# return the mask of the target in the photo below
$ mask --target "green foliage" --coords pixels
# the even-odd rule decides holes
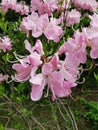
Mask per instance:
[[[84,100],[86,99],[81,98],[79,101],[79,103],[84,107],[82,109],[84,110],[80,111],[82,110],[78,111],[78,115],[83,117],[91,123],[91,127],[93,127],[93,130],[97,130],[98,128],[98,102],[90,101]]]
[[[98,73],[97,75],[94,71],[94,76],[97,81],[98,81]]]
[[[2,124],[0,124],[0,130],[4,130],[4,128]]]

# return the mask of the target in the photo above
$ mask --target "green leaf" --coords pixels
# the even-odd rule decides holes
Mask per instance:
[[[4,128],[2,124],[0,124],[0,130],[4,130]]]
[[[98,73],[97,75],[94,71],[94,76],[97,81],[98,79]]]

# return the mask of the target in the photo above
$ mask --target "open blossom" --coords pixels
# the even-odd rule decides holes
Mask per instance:
[[[6,12],[10,9],[15,11],[16,12],[20,13],[21,15],[25,15],[23,14],[28,15],[29,11],[29,6],[28,6],[21,2],[19,2],[21,3],[17,2],[17,0],[2,0],[1,4],[1,8]]]
[[[44,34],[48,40],[55,40],[53,41],[58,42],[60,39],[61,34],[62,36],[63,31],[61,27],[59,25],[59,19],[58,19],[51,17],[50,20],[50,22],[47,14],[39,16],[38,17],[38,13],[34,12],[32,12],[32,14],[27,16],[27,17],[24,18],[21,24],[21,29],[25,30],[27,32],[31,30],[32,32],[32,36],[37,37],[42,36],[40,35]]]
[[[91,49],[90,54],[91,58],[96,59],[98,58],[98,37],[91,39],[90,43],[91,41]]]
[[[31,12],[36,11],[38,10],[43,3],[42,0],[31,0],[31,10],[30,8]]]
[[[56,42],[59,42],[60,38],[60,37],[63,33],[63,32],[62,28],[57,24],[59,24],[59,20],[56,19],[51,17],[50,22],[47,20],[46,26],[44,26],[44,33],[43,31],[44,35],[48,38],[46,39],[53,40]]]
[[[72,26],[70,25],[76,24],[80,22],[80,18],[81,16],[80,12],[75,9],[74,9],[70,11],[69,10],[66,21],[67,22],[67,26]]]
[[[29,44],[28,40],[26,40],[24,41],[26,50],[28,50],[31,54],[35,52],[36,52],[41,56],[45,55],[44,54],[42,43],[39,39],[37,40],[36,41],[36,42],[34,46],[32,47],[30,43]]]
[[[56,10],[57,8],[58,10],[58,1],[56,0],[42,0],[44,1],[40,0],[35,1],[37,0],[31,0],[31,12],[34,11],[38,11],[38,14],[41,15],[48,14],[48,16],[52,16],[52,12]]]
[[[31,47],[31,46],[28,41],[25,41],[25,47],[30,53],[30,55],[29,55],[24,58],[20,58],[16,56],[17,59],[20,63],[13,64],[12,68],[16,70],[17,71],[17,75],[16,73],[14,80],[18,82],[22,82],[23,80],[23,82],[27,80],[31,77],[31,73],[34,73],[39,65],[42,64],[41,57],[40,53],[42,53],[42,49],[41,42],[39,41],[37,41],[34,47]]]
[[[47,59],[43,59],[45,54],[44,53],[42,44],[40,40],[38,39],[33,47],[32,47],[28,41],[29,40],[25,40],[25,47],[30,53],[30,54],[24,57],[20,57],[17,55],[15,55],[17,60],[19,61],[19,63],[13,64],[12,68],[16,70],[18,72],[15,74],[14,81],[20,82],[24,82],[28,80],[32,85],[31,94],[31,98],[33,101],[37,101],[41,98],[43,94],[43,91],[46,87],[47,91],[47,95],[46,93],[47,97],[50,90],[52,94],[52,97],[51,95],[53,101],[58,97],[66,97],[70,95],[71,93],[71,88],[76,86],[77,84],[75,83],[78,78],[79,72],[79,71],[78,67],[80,63],[78,59],[76,60],[77,56],[76,58],[74,54],[72,58],[72,55],[67,50],[66,54],[65,52],[66,56],[64,60],[60,60],[59,53],[54,54],[54,56],[46,57],[45,58]],[[41,72],[37,73],[37,71],[39,68]],[[75,62],[74,60],[75,58]]]
[[[71,92],[70,88],[75,86],[76,84],[70,81],[65,81],[63,78],[63,76],[61,72],[59,71],[54,70],[53,68],[53,64],[49,63],[45,63],[42,67],[42,73],[36,75],[32,75],[31,80],[30,78],[30,82],[34,85],[32,85],[31,98],[34,101],[36,101],[40,99],[43,93],[43,91],[46,85],[49,85],[47,86],[48,88],[46,89],[50,89],[52,93],[52,99],[55,100],[57,96],[58,97],[65,97],[71,94]]]
[[[90,16],[92,15],[89,16],[91,20],[90,25],[92,26],[90,27],[97,28],[98,28],[98,22],[97,24],[98,20],[98,14],[94,13],[94,15]]]
[[[69,53],[71,57],[74,57],[76,59],[73,61],[78,62],[77,65],[79,65],[81,63],[85,64],[83,63],[85,63],[87,59],[86,54],[87,39],[87,38],[85,34],[86,33],[81,33],[77,31],[76,32],[74,36],[74,38],[69,38],[67,41],[67,43],[64,43],[60,48],[58,51],[59,54],[65,53],[66,56],[66,53]]]
[[[9,8],[10,9],[13,9],[13,11],[16,7],[16,2],[18,1],[14,0],[2,0],[1,6],[4,11],[7,12]]]
[[[88,40],[88,44],[87,45],[91,48],[90,53],[91,58],[95,59],[98,58],[98,27],[97,23],[98,19],[98,14],[93,14],[95,15],[90,16],[91,22],[90,23],[90,27],[88,28],[84,28],[83,31],[85,34]]]
[[[39,17],[37,13],[36,12],[32,12],[32,14],[27,16],[28,17],[23,18],[23,20],[21,24],[21,28],[26,31],[28,31],[32,30],[32,36],[36,37],[40,37],[38,36],[42,35],[42,30],[43,32],[42,28],[43,29],[41,25]]]
[[[0,36],[0,49],[1,49],[5,52],[8,50],[12,50],[12,47],[10,39],[8,36],[4,36],[2,39]]]
[[[95,1],[97,0],[72,0],[73,2],[76,6],[80,6],[81,8],[86,9],[90,11],[95,11],[96,10],[98,6],[98,2]]]
[[[19,59],[20,63],[15,64],[11,67],[17,71],[17,75],[16,73],[14,80],[18,82],[20,82],[28,80],[30,78],[32,70],[34,72],[38,66],[42,63],[40,60],[40,56],[37,54],[31,54],[33,55],[29,55],[28,57],[21,59]]]

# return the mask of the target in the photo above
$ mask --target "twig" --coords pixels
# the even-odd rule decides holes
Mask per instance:
[[[10,121],[10,118],[8,118],[8,120],[5,126],[5,129],[7,127]]]
[[[67,122],[67,120],[61,110],[58,102],[56,101],[58,109],[59,109],[61,115],[66,122]],[[66,130],[69,130],[67,126],[65,126],[66,128]]]
[[[72,118],[75,130],[78,130],[77,124],[76,123],[75,118],[68,104],[66,104],[67,107],[70,114]]]
[[[72,124],[73,130],[74,130],[73,120],[72,119],[70,115],[68,110],[66,109],[65,108],[65,107],[61,100],[58,99],[61,104],[63,107],[63,108],[67,114],[69,119],[70,119],[70,120]],[[65,105],[66,105],[66,104],[65,103]]]
[[[29,129],[30,130],[32,130],[27,120],[24,116],[17,108],[11,101],[4,93],[3,96],[3,97],[9,101],[12,105],[14,108],[19,114],[23,119],[27,125]]]
[[[31,116],[31,120],[32,118],[35,122],[36,123],[44,130],[45,130],[45,129],[40,122],[35,119],[35,118]]]

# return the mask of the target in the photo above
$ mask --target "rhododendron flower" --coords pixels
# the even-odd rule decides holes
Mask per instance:
[[[42,73],[36,74],[33,73],[31,76],[31,79],[29,81],[32,83],[31,98],[33,101],[36,101],[40,99],[43,93],[44,88],[47,86],[47,89],[50,89],[52,93],[52,100],[55,100],[57,96],[58,97],[65,97],[71,94],[71,89],[70,91],[71,87],[72,87],[76,86],[75,79],[72,80],[72,78],[73,78],[71,74],[68,73],[70,72],[65,72],[68,70],[64,70],[67,68],[62,68],[61,66],[59,72],[58,69],[58,63],[59,63],[57,55],[55,55],[51,60],[50,62],[46,63],[42,66]]]
[[[47,14],[43,15],[42,15],[39,17],[37,13],[33,12],[32,13],[32,14],[27,17],[24,18],[21,25],[21,28],[26,31],[31,30],[32,32],[32,36],[36,37],[40,37],[38,36],[42,35],[42,33],[48,38],[46,39],[53,40],[56,42],[58,42],[60,39],[61,34],[62,36],[63,31],[61,27],[59,25],[60,21],[59,23],[60,20],[52,17],[50,18],[50,22]]]
[[[30,8],[31,12],[33,11],[37,11],[43,3],[42,0],[31,0],[31,10]]]
[[[66,21],[67,22],[67,26],[72,26],[70,25],[76,24],[80,22],[80,18],[81,16],[80,12],[75,9],[74,9],[69,12],[68,13]]]
[[[20,13],[21,15],[25,15],[23,14],[28,15],[29,11],[29,6],[28,6],[21,2],[19,2],[21,3],[17,2],[17,0],[2,0],[1,6],[4,11],[7,12],[9,8],[10,9],[11,9],[15,11],[16,12]]]
[[[84,32],[86,37],[88,38],[86,39],[90,39],[98,37],[98,28],[94,28],[92,27],[90,28],[83,28],[83,32]]]
[[[91,39],[91,49],[90,54],[91,58],[95,58],[94,59],[98,58],[98,37],[96,38]]]
[[[46,13],[49,15],[47,16],[52,16],[52,12],[56,10],[57,8],[58,10],[58,6],[57,2],[59,1],[55,0],[50,0],[52,1],[48,0],[43,0],[44,2],[45,3],[41,4],[40,8],[38,10],[39,14],[42,15]]]
[[[21,64],[18,63],[13,65],[12,68],[16,70],[17,72],[16,76],[15,74],[15,79],[14,80],[18,82],[20,82],[25,81],[29,79],[31,75],[31,72],[36,70],[37,67],[42,63],[40,59],[40,56],[39,55],[34,53],[34,54],[28,56],[28,57],[21,59],[17,59],[19,60]]]
[[[73,61],[77,60],[75,61],[79,63],[76,63],[79,65],[81,63],[85,63],[87,59],[86,54],[87,39],[86,35],[84,34],[86,33],[81,33],[77,31],[74,36],[74,38],[70,38],[67,40],[67,44],[66,42],[62,45],[58,51],[59,54],[65,53],[66,56],[66,53],[69,53],[71,57],[74,57],[76,59]]]
[[[61,64],[60,71],[64,79],[70,82],[75,82],[77,79],[77,71],[79,74],[79,71],[78,70],[73,72],[73,74],[71,70],[70,71],[70,66],[68,69],[68,64],[66,67],[66,60],[65,62],[61,62]],[[74,70],[74,65],[73,68]],[[76,69],[76,66],[75,67]],[[77,67],[77,69],[78,69],[78,68]]]
[[[1,49],[5,52],[8,50],[12,50],[12,47],[10,39],[8,36],[4,36],[2,39],[0,36],[0,49]]]
[[[18,58],[16,54],[16,58],[20,63],[15,64],[11,67],[17,71],[17,75],[16,73],[14,80],[18,82],[20,82],[25,81],[29,79],[31,75],[31,73],[35,72],[35,70],[36,70],[38,66],[42,64],[41,57],[41,55],[43,51],[41,44],[41,41],[37,40],[35,46],[31,47],[30,43],[26,40],[25,43],[25,47],[30,53],[31,54],[25,57],[27,58]]]
[[[13,11],[16,7],[16,2],[18,1],[14,0],[2,0],[1,6],[4,11],[7,12],[9,8],[10,9],[13,9]]]
[[[23,18],[23,20],[21,24],[21,28],[26,31],[30,30],[29,31],[31,30],[32,32],[32,36],[36,37],[40,37],[38,36],[42,35],[43,29],[40,22],[38,14],[34,12],[31,13],[33,14],[26,16],[28,17]]]
[[[81,0],[72,0],[73,2],[76,6],[80,6],[81,8],[86,9],[90,11],[95,11],[98,6],[98,2],[95,1],[97,0],[83,0],[85,1]]]
[[[14,81],[21,82],[28,80],[30,77],[31,71],[31,67],[29,67],[31,66],[25,67],[21,64],[15,64],[11,67],[18,72],[17,73],[15,76]]]
[[[50,21],[50,23],[48,19],[46,25],[44,25],[44,35],[48,38],[46,39],[53,40],[56,42],[59,42],[60,38],[60,37],[63,33],[63,32],[62,28],[57,24],[59,24],[59,20],[51,17]],[[43,22],[43,24],[44,24],[44,23]]]
[[[97,24],[98,20],[98,14],[94,13],[94,15],[90,16],[92,15],[89,16],[91,20],[90,23],[91,27],[96,28],[98,28],[98,22]]]
[[[22,3],[18,3],[17,5],[17,9],[15,11],[20,13],[22,15],[28,15],[30,11],[29,10],[29,6],[26,5]]]
[[[25,40],[25,47],[31,54],[35,52],[36,52],[42,56],[43,54],[44,56],[43,45],[42,47],[42,42],[38,39],[33,47],[31,47],[31,44],[27,41],[29,40]]]
[[[41,15],[48,14],[48,16],[52,16],[52,12],[56,10],[57,8],[58,10],[58,1],[56,0],[50,0],[52,1],[48,0],[42,0],[44,1],[40,0],[35,1],[37,0],[31,0],[31,12],[34,11],[38,11],[38,14]]]

